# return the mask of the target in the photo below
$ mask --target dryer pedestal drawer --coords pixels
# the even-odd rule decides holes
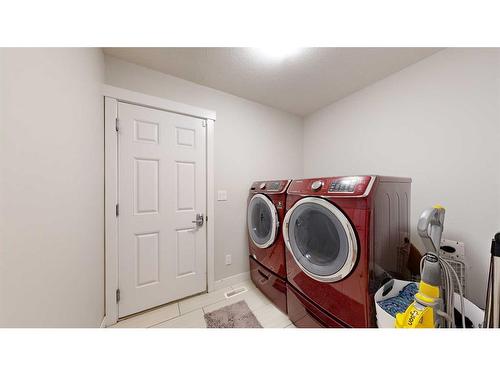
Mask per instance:
[[[253,282],[261,292],[267,296],[277,308],[286,314],[287,313],[286,288],[286,282],[274,274],[251,257],[250,258],[250,275]]]
[[[287,283],[287,297],[288,313],[289,319],[293,322],[295,326],[302,328],[345,328],[343,325],[325,313],[303,296],[291,286]]]

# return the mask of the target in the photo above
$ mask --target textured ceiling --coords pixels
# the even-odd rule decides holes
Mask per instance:
[[[223,91],[295,114],[303,116],[313,112],[347,95],[408,66],[438,51],[438,48],[303,48],[293,55],[282,60],[267,58],[253,48],[104,48],[105,53],[155,70]]]

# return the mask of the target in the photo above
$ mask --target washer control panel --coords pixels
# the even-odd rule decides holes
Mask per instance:
[[[288,194],[314,195],[325,196],[333,196],[356,197],[362,196],[369,193],[370,182],[373,177],[369,176],[340,176],[338,177],[329,177],[299,180],[293,180],[287,190]]]
[[[358,179],[354,178],[352,179],[348,179],[334,180],[330,185],[328,189],[329,194],[330,193],[337,192],[350,192],[350,193],[354,192],[357,184],[357,180]]]

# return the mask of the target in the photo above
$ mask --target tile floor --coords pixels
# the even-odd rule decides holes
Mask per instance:
[[[260,323],[265,328],[294,328],[294,326],[287,316],[274,306],[266,296],[260,292],[250,280],[248,280],[214,292],[202,294],[187,298],[135,316],[125,319],[110,327],[111,328],[206,328],[204,314],[218,309],[224,306],[243,300],[245,300],[249,307]],[[237,289],[242,287],[246,288],[246,291],[228,298],[224,297],[226,292]]]

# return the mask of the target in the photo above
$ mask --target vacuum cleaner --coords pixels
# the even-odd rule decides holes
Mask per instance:
[[[465,311],[463,292],[459,277],[451,265],[439,256],[439,250],[444,224],[445,210],[443,206],[436,205],[431,208],[426,209],[420,216],[417,226],[418,233],[424,245],[426,252],[420,263],[421,278],[418,291],[415,295],[413,301],[404,313],[396,314],[396,328],[455,328],[454,289],[457,284],[461,303],[461,312]],[[461,313],[462,327],[466,327],[464,314]],[[500,271],[500,265],[496,268]]]
[[[484,328],[500,328],[500,232],[493,237],[491,248],[491,255],[489,275],[488,281],[486,302],[485,309],[485,317],[483,325]]]

